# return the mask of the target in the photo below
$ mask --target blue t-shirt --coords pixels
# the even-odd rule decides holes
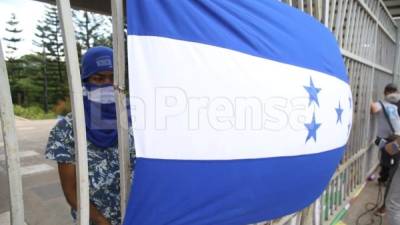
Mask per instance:
[[[94,145],[88,141],[87,147],[88,157],[89,185],[90,202],[95,205],[98,210],[110,221],[112,225],[117,225],[121,224],[120,200],[119,167],[119,160],[118,147],[100,148]],[[68,163],[75,164],[75,154],[73,132],[72,114],[69,114],[57,123],[55,127],[51,130],[45,154],[45,158],[57,161],[59,163]],[[133,169],[135,155],[133,133],[131,128],[129,131],[129,145],[130,161]],[[76,221],[76,211],[71,209],[72,216]]]

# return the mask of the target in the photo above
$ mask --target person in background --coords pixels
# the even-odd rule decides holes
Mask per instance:
[[[113,54],[112,49],[100,46],[89,49],[82,58],[81,67],[81,77],[83,85],[84,105],[86,125],[89,178],[90,210],[90,218],[91,224],[100,225],[121,225],[120,198],[118,140],[115,99],[113,85]],[[76,166],[76,152],[74,148],[73,118],[71,113],[59,121],[51,131],[49,138],[45,154],[45,158],[57,161],[60,180],[65,197],[71,208],[71,213],[74,220],[76,220],[77,199]],[[129,143],[129,148],[131,164],[133,169],[135,155],[132,131],[130,128]]]
[[[396,105],[400,100],[400,95],[397,86],[394,84],[388,84],[384,90],[384,99],[378,102],[371,103],[371,112],[377,116],[378,132],[377,130],[378,142],[383,141],[383,143],[391,142],[395,139],[395,135],[400,133],[400,118],[398,113],[398,109]],[[385,151],[380,151],[380,176],[378,180],[381,185],[386,184],[385,199],[390,188],[390,184],[393,176],[398,166],[399,160],[399,155],[390,155]],[[384,201],[382,206],[375,212],[378,215],[384,215],[386,210]],[[385,145],[377,143],[377,144],[381,150],[383,149]]]
[[[390,187],[385,200],[386,204],[387,214],[387,220],[389,224],[390,225],[399,225],[400,223],[400,171],[399,167],[397,167],[392,178],[392,180],[390,184]],[[393,141],[385,145],[385,146],[382,150],[389,154],[390,155],[396,155],[400,153],[400,135],[397,135],[396,139]]]

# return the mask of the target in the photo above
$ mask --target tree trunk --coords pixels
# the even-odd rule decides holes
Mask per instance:
[[[89,20],[88,12],[86,11],[84,12],[85,22],[85,30],[86,28],[85,35],[86,33],[85,40],[86,47],[88,50],[91,46],[90,45],[90,41],[89,26],[90,21]]]
[[[21,92],[17,92],[17,103],[18,105],[22,105],[22,97]]]
[[[47,66],[47,61],[45,51],[45,49],[43,49],[43,66],[44,84],[44,109],[45,113],[48,113],[48,83]]]

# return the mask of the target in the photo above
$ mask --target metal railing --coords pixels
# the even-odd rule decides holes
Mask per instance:
[[[326,189],[319,199],[306,209],[301,212],[273,221],[261,223],[272,225],[319,225],[332,224],[341,214],[342,210],[348,207],[348,201],[363,186],[365,178],[376,168],[378,161],[376,152],[371,144],[374,136],[375,124],[370,115],[369,105],[372,100],[380,97],[384,85],[394,80],[399,81],[399,29],[381,0],[282,0],[284,2],[313,16],[331,30],[341,49],[350,79],[350,83],[353,94],[353,109],[354,113],[353,122],[349,144],[340,165]],[[82,95],[72,19],[69,0],[57,0],[58,9],[61,20],[73,109],[75,133],[79,139],[75,142],[78,155],[77,169],[79,189],[79,225],[89,225],[89,205],[85,129],[79,126],[84,126]],[[123,23],[123,0],[110,0],[112,5],[113,27],[113,39],[115,68],[114,73],[116,78],[114,83],[117,99],[118,112],[126,112],[118,117],[119,144],[121,172],[121,207],[124,212],[129,189],[129,161],[127,155],[127,131],[125,126],[127,121],[124,90],[125,82],[125,57]],[[2,121],[9,178],[10,182],[11,210],[12,225],[22,225],[24,220],[21,177],[19,171],[18,147],[15,134],[15,128],[6,68],[0,45],[0,117]]]

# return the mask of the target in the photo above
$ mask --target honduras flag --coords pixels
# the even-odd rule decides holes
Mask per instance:
[[[352,116],[351,92],[343,60],[334,38],[324,26],[310,16],[275,0],[127,0],[129,65],[132,114],[135,130],[135,143],[137,154],[134,179],[124,225],[240,225],[278,218],[305,208],[319,197],[331,178],[343,154],[351,126]]]

